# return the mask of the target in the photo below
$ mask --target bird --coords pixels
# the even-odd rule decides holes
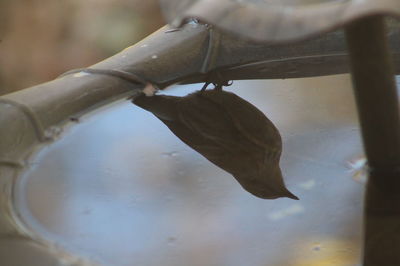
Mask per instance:
[[[257,197],[264,199],[273,199],[285,197],[297,200],[300,199],[289,191],[285,185],[279,163],[282,150],[282,141],[279,131],[271,121],[258,109],[250,103],[231,92],[224,91],[220,88],[207,90],[203,89],[182,97],[165,95],[155,95],[151,96],[143,94],[131,100],[134,104],[152,113],[168,127],[177,137],[212,163],[231,174],[245,190]]]

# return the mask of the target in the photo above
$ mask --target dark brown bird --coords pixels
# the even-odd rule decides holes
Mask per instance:
[[[133,100],[133,103],[146,110],[150,111],[164,123],[181,140],[217,166],[232,174],[245,190],[260,198],[271,199],[282,197],[297,199],[285,186],[279,164],[282,148],[281,137],[278,130],[264,114],[253,105],[232,93],[220,90],[205,90],[195,92],[184,97],[157,95],[149,97],[142,95]]]

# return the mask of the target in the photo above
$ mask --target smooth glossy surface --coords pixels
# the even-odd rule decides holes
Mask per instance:
[[[264,111],[279,129],[283,139],[282,170],[288,188],[299,197],[300,202],[288,199],[262,200],[244,191],[232,176],[216,167],[182,143],[153,115],[127,102],[121,102],[105,108],[90,116],[85,117],[60,140],[42,151],[34,160],[31,168],[19,181],[16,188],[17,205],[23,218],[33,230],[68,250],[108,265],[124,266],[133,265],[224,265],[274,266],[353,265],[358,264],[361,244],[363,184],[353,179],[350,164],[355,165],[362,152],[349,77],[344,75],[314,79],[240,82],[228,88]],[[202,86],[173,87],[166,94],[183,95]]]

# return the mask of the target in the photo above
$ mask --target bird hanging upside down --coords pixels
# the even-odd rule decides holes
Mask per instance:
[[[273,199],[281,197],[286,197],[298,200],[285,186],[279,164],[282,148],[282,141],[278,130],[264,114],[254,106],[231,92],[226,92],[217,86],[218,89],[197,91],[183,97],[160,95],[151,96],[154,92],[152,85],[148,85],[140,96],[132,100],[134,104],[152,113],[164,123],[176,136],[211,162],[233,175],[245,190],[258,197],[266,199]]]

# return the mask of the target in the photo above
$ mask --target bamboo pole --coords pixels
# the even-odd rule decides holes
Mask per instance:
[[[394,76],[393,66],[389,52],[385,26],[383,17],[376,16],[359,20],[347,26],[346,31],[346,36],[349,49],[354,91],[357,104],[365,151],[370,169],[370,172],[365,199],[364,214],[364,249],[363,261],[365,266],[390,265],[400,265],[400,202],[400,124],[398,98]]]

